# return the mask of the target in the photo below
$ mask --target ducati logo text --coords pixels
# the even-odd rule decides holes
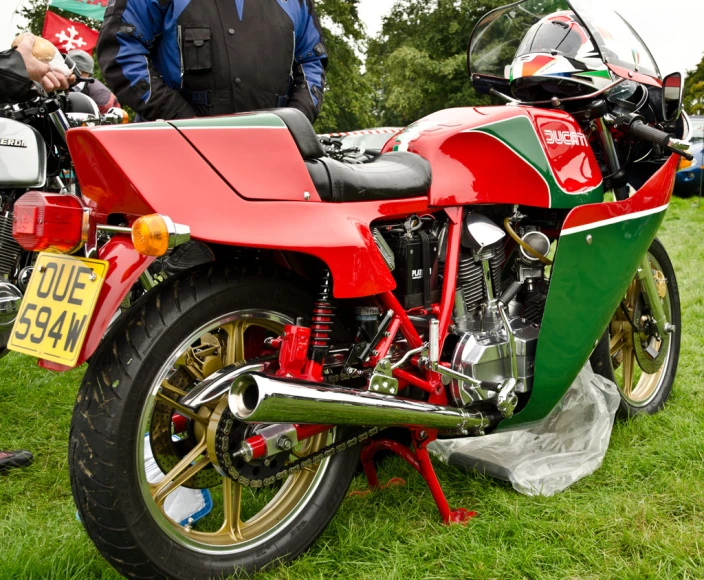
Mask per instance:
[[[570,145],[578,145],[589,146],[585,135],[581,133],[568,131],[557,131],[546,129],[544,132],[547,144]]]

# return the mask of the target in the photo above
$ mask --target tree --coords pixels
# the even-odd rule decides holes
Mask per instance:
[[[317,0],[316,10],[324,25],[324,37],[328,55],[327,79],[322,110],[314,126],[318,132],[346,131],[369,127],[375,124],[372,114],[373,106],[373,90],[369,77],[361,72],[362,62],[354,50],[359,48],[366,38],[363,25],[360,21],[357,8],[359,0]]]
[[[458,106],[489,104],[490,98],[477,94],[471,86],[466,63],[467,48],[472,30],[478,19],[489,10],[505,3],[501,0],[399,0],[394,6],[390,15],[384,19],[381,34],[370,41],[366,65],[375,89],[375,112],[382,124],[404,126],[436,110]]]
[[[694,70],[687,71],[683,101],[685,110],[688,114],[699,115],[704,115],[704,57]]]
[[[323,107],[314,128],[320,132],[343,131],[373,126],[374,120],[371,114],[373,106],[372,86],[361,70],[362,62],[354,51],[366,37],[357,10],[358,0],[317,0],[316,10],[324,24],[324,39],[328,54],[327,83],[324,95]],[[20,10],[20,14],[26,18],[28,23],[27,27],[34,35],[41,35],[44,19],[49,0],[29,0],[26,6]],[[52,11],[66,18],[84,23],[96,29],[100,29],[101,23],[74,13],[56,9],[52,6]],[[102,80],[102,76],[96,62],[95,75]]]

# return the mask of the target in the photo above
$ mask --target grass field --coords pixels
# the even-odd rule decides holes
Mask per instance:
[[[616,424],[602,469],[553,498],[531,498],[518,495],[509,485],[439,464],[436,469],[452,507],[472,508],[480,514],[465,526],[443,526],[422,478],[400,460],[386,461],[381,470],[381,477],[403,476],[407,486],[346,500],[330,526],[308,552],[291,564],[256,575],[257,579],[347,578],[442,579],[469,578],[591,579],[618,578],[704,578],[704,335],[704,294],[702,274],[704,267],[704,211],[690,200],[674,199],[660,235],[671,255],[679,278],[683,316],[683,339],[678,377],[669,403],[660,414]],[[0,448],[29,448],[36,456],[35,465],[0,477],[0,578],[90,579],[119,577],[96,551],[76,518],[67,470],[67,441],[74,398],[83,369],[56,375],[38,368],[32,359],[12,353],[0,362]],[[352,487],[363,490],[364,481],[357,477]]]

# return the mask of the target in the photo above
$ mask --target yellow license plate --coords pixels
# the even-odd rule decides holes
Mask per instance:
[[[88,330],[92,314],[97,302],[108,268],[108,262],[65,255],[40,253],[38,257],[8,343],[9,349],[68,366],[75,366]]]

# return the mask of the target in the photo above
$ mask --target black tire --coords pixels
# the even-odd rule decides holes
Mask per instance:
[[[652,392],[647,387],[643,392],[642,401],[627,396],[624,390],[623,379],[617,376],[616,368],[619,364],[610,354],[611,326],[606,331],[590,359],[594,371],[617,384],[621,397],[621,401],[618,413],[620,417],[626,418],[641,414],[653,414],[662,409],[671,392],[677,370],[681,338],[681,317],[679,292],[675,272],[671,261],[662,243],[655,237],[648,251],[651,258],[659,267],[667,283],[665,305],[669,304],[669,322],[676,328],[669,336],[668,353],[661,367],[662,373],[653,381]],[[642,377],[645,373],[636,359],[634,364],[639,366],[636,370]],[[619,316],[618,310],[613,317]]]
[[[300,500],[292,519],[264,543],[230,553],[202,553],[173,539],[153,517],[139,483],[136,448],[141,439],[139,418],[150,394],[152,384],[175,349],[207,321],[214,320],[223,313],[255,308],[281,312],[291,319],[310,316],[312,298],[299,280],[286,272],[263,275],[214,264],[206,264],[166,280],[143,297],[110,331],[91,361],[78,394],[72,420],[69,447],[69,464],[73,496],[86,531],[100,552],[117,571],[130,578],[158,578],[197,579],[249,574],[273,562],[292,559],[311,545],[327,526],[344,498],[358,461],[359,448],[350,448],[321,463],[322,470],[315,489]]]

